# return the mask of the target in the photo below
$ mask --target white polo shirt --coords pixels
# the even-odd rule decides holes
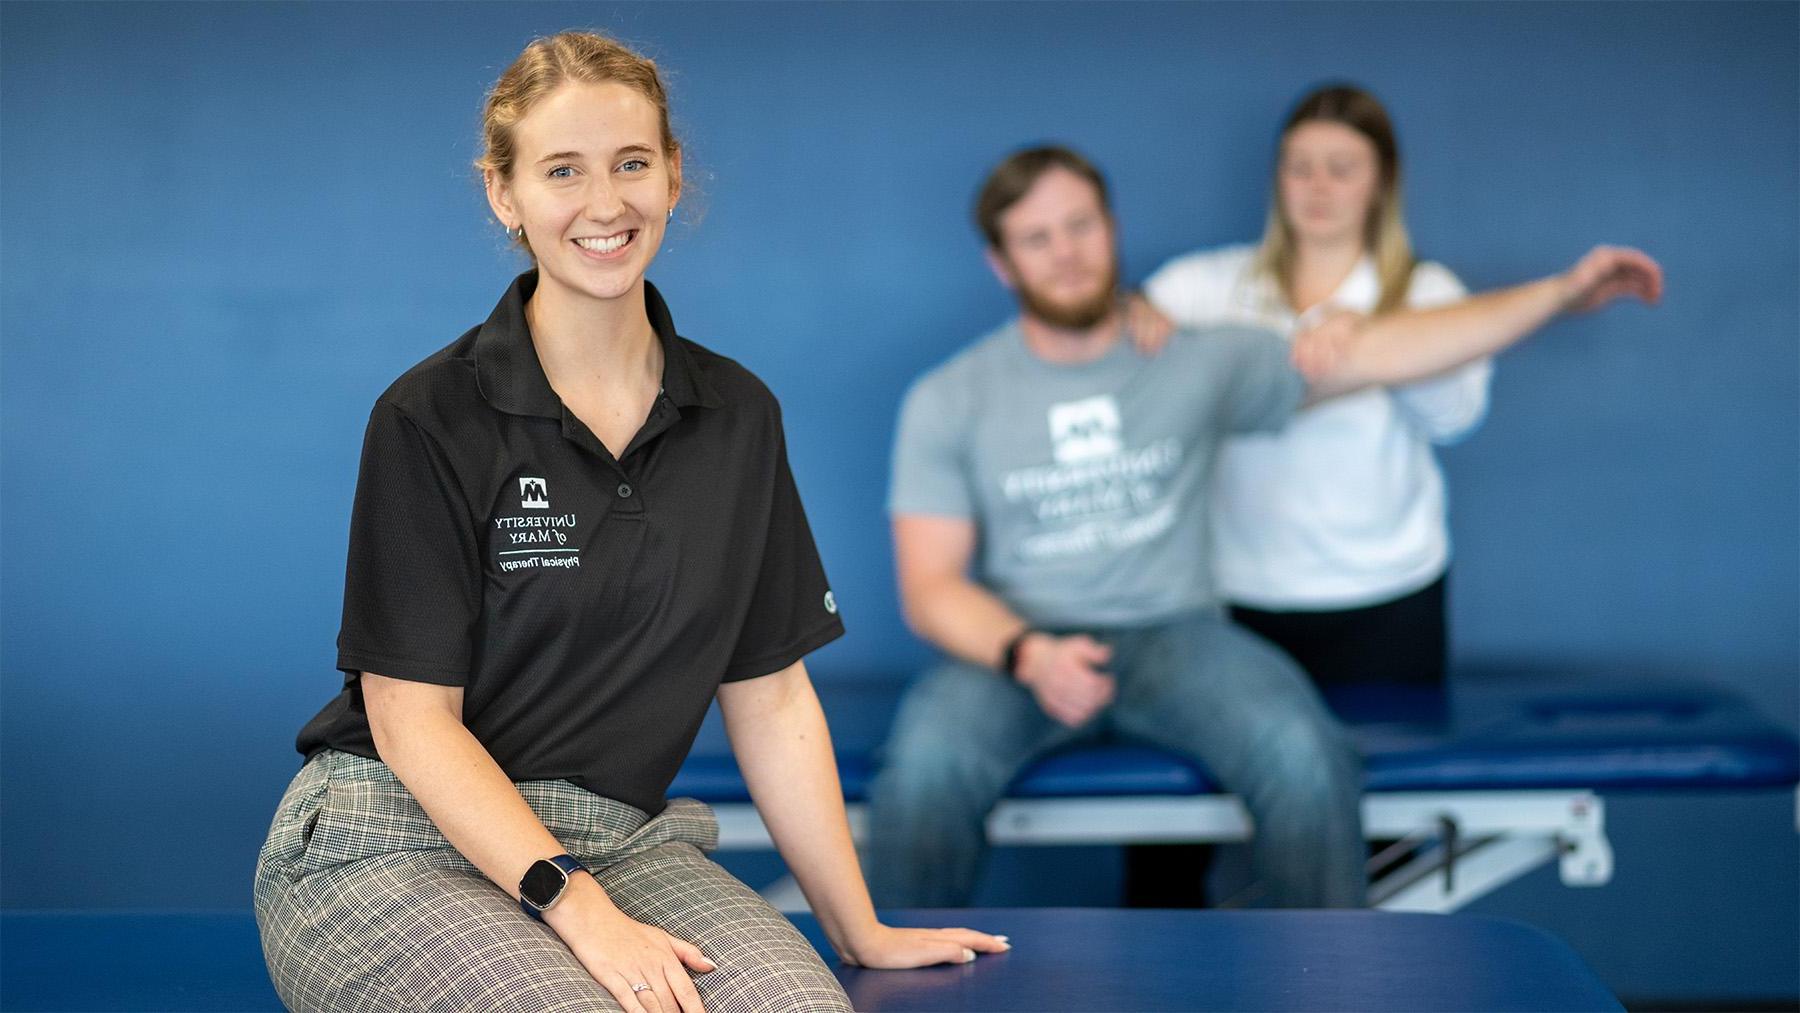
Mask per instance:
[[[1444,482],[1429,445],[1453,443],[1473,430],[1485,415],[1491,361],[1483,359],[1435,378],[1397,388],[1373,388],[1336,398],[1302,411],[1283,431],[1233,436],[1222,450],[1212,488],[1213,542],[1219,588],[1229,602],[1268,610],[1337,610],[1381,604],[1423,588],[1444,573],[1449,555]],[[1373,261],[1365,257],[1327,301],[1300,318],[1291,311],[1273,280],[1253,273],[1254,246],[1235,246],[1178,257],[1159,269],[1144,285],[1150,300],[1184,327],[1247,323],[1291,337],[1296,328],[1335,308],[1371,313],[1380,293]],[[1406,305],[1419,309],[1456,301],[1468,294],[1453,274],[1435,262],[1422,262],[1414,270]]]

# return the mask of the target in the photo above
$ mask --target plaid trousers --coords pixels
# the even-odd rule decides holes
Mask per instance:
[[[269,971],[280,997],[292,1010],[374,1013],[389,1011],[618,1011],[621,1007],[588,973],[552,930],[523,914],[514,898],[485,877],[452,846],[390,769],[380,761],[325,750],[306,764],[287,789],[256,867],[255,909]],[[693,977],[709,1013],[748,1013],[752,1011],[851,1010],[847,997],[819,956],[786,918],[703,854],[717,845],[717,822],[703,802],[677,798],[657,817],[560,780],[519,783],[525,800],[564,847],[591,870],[623,913],[697,945],[718,969]]]

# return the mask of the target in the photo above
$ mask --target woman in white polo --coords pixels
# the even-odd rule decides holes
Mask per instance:
[[[1491,360],[1482,359],[1432,379],[1402,387],[1372,388],[1312,407],[1279,432],[1236,437],[1225,445],[1215,477],[1213,519],[1217,577],[1236,620],[1286,649],[1323,686],[1378,682],[1443,685],[1446,656],[1444,597],[1449,554],[1444,481],[1430,448],[1467,436],[1485,414]],[[1157,271],[1144,286],[1151,303],[1183,326],[1244,322],[1289,335],[1336,310],[1368,314],[1401,307],[1424,308],[1460,300],[1467,294],[1453,273],[1435,262],[1416,262],[1401,215],[1400,160],[1389,116],[1373,95],[1339,85],[1315,91],[1298,103],[1283,127],[1266,231],[1260,245],[1230,247],[1178,257]]]

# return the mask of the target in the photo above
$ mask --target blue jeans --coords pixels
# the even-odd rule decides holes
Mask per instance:
[[[959,906],[969,903],[986,846],[983,820],[1013,780],[1029,763],[1070,745],[1111,740],[1136,741],[1173,751],[1200,763],[1228,790],[1241,796],[1253,819],[1252,863],[1270,904],[1281,907],[1354,907],[1363,905],[1366,883],[1360,815],[1361,763],[1346,735],[1303,673],[1284,653],[1215,613],[1200,613],[1148,627],[1083,631],[1114,649],[1109,669],[1118,683],[1114,703],[1080,728],[1067,728],[1046,715],[1028,690],[991,669],[952,661],[931,670],[908,689],[885,748],[884,766],[871,786],[866,872],[875,903],[883,907]]]

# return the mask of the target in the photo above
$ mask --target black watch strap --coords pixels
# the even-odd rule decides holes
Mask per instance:
[[[1003,652],[1002,671],[1010,678],[1017,680],[1019,675],[1018,666],[1020,649],[1025,638],[1039,631],[1027,626],[1014,635],[1006,644]]]

